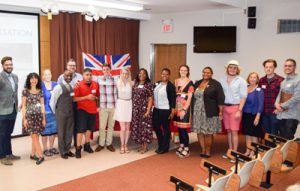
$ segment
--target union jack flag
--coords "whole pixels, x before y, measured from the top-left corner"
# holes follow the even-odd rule
[[[111,65],[111,74],[114,76],[119,76],[122,69],[123,68],[130,68],[131,66],[131,62],[129,53],[125,54],[115,55],[95,55],[87,53],[83,53],[83,58],[84,68],[89,68],[92,70],[92,74],[95,76],[103,75],[102,69],[103,65],[103,64],[107,63]]]

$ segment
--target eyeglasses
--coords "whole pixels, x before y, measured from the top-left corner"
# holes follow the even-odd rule
[[[284,65],[284,67],[294,67],[294,65]]]
[[[76,67],[76,65],[67,65],[70,67]]]

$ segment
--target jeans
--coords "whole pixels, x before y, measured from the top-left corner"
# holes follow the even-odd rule
[[[299,121],[295,119],[283,119],[279,121],[280,125],[279,130],[279,134],[280,136],[285,138],[288,139],[293,139],[296,132]]]
[[[279,132],[279,121],[276,117],[276,114],[272,113],[263,113],[262,116],[262,123],[266,133],[273,134],[273,135],[277,135],[279,134],[278,130]]]

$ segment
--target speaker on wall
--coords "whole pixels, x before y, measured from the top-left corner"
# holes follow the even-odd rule
[[[248,9],[247,14],[248,12],[248,17],[256,17],[256,7],[254,6],[252,7],[248,7]]]
[[[248,29],[255,29],[256,27],[256,18],[248,18]]]

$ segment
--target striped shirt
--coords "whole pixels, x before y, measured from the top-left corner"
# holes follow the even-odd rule
[[[98,76],[97,78],[97,82],[99,85],[100,100],[99,98],[100,106],[100,108],[115,108],[115,106],[117,99],[117,79],[112,76],[107,77],[107,78],[103,76]]]

